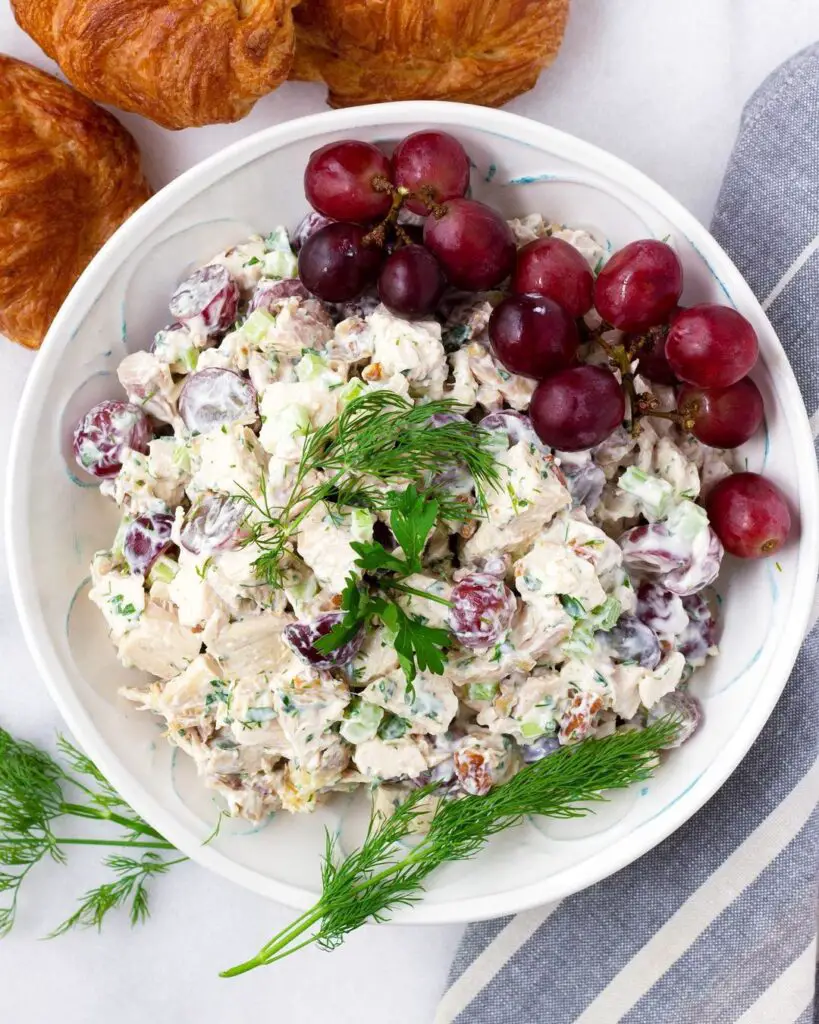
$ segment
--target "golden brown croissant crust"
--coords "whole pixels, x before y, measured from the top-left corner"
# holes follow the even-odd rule
[[[150,189],[140,170],[139,153],[134,140],[116,119],[55,78],[27,64],[0,54],[0,333],[26,346],[38,348],[50,323],[77,277],[111,233],[150,196]]]
[[[256,101],[286,80],[294,54],[293,0],[11,0],[15,15],[22,28],[31,35],[79,90],[94,99],[148,117],[169,129],[239,120],[248,113]]]
[[[541,69],[553,60],[561,44],[570,0],[303,0],[294,13],[297,26],[296,58],[290,77],[304,80],[323,79],[329,87],[329,104],[338,106],[406,99],[446,99],[496,106],[533,87]]]

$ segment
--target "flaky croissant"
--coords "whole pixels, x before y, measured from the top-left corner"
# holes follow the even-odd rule
[[[0,54],[0,333],[28,347],[38,347],[50,323],[77,277],[112,232],[150,196],[150,189],[140,169],[139,152],[133,139],[115,118],[57,79],[27,64]]]
[[[296,0],[11,0],[17,21],[59,65],[69,80],[86,96],[147,117],[170,129],[238,120],[246,115],[257,100],[277,87],[288,75],[294,52],[294,30],[291,8]]]
[[[497,106],[532,87],[543,67],[553,60],[560,46],[568,13],[569,0],[303,0],[294,12],[297,28],[296,58],[290,77],[304,80],[323,79],[329,87],[329,105],[340,106],[404,99],[445,99]]]

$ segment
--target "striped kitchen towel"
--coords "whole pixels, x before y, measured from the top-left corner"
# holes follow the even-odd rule
[[[629,868],[569,899],[508,918],[469,926],[453,963],[448,988],[439,1005],[436,1024],[731,1024],[809,1024],[815,1020],[817,876],[819,865],[819,629],[811,629],[782,698],[755,746],[718,794],[680,830]],[[747,104],[711,228],[762,302],[792,362],[815,432],[819,431],[819,45],[794,56],[768,79]]]

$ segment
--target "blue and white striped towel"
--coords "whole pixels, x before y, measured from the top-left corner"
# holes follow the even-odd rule
[[[757,743],[730,779],[704,809],[664,843],[615,876],[564,901],[508,918],[470,926],[452,964],[449,988],[441,1001],[435,1024],[779,1024],[809,1024],[815,1020],[817,875],[819,860],[819,630],[812,627],[783,696]],[[747,104],[711,229],[761,300],[791,360],[816,434],[819,430],[819,44],[798,54],[769,77]]]

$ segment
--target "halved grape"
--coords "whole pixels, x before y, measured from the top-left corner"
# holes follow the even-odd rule
[[[724,449],[734,448],[746,442],[757,431],[764,417],[764,407],[761,394],[751,379],[746,377],[726,387],[707,389],[685,384],[680,390],[677,399],[677,407],[684,419],[685,425],[702,444]]]
[[[211,264],[200,268],[178,286],[169,303],[170,312],[176,320],[183,322],[200,317],[207,334],[213,334],[227,330],[235,320],[239,301],[239,288],[226,268],[220,264]]]
[[[695,667],[699,667],[706,663],[709,652],[714,648],[716,641],[716,620],[708,601],[701,592],[681,598],[689,623],[676,640],[675,647],[685,658],[688,663]]]
[[[395,184],[416,193],[428,189],[428,198],[438,203],[454,198],[464,196],[469,185],[470,169],[469,159],[461,143],[448,133],[432,130],[423,130],[409,135],[398,144],[392,155],[393,180]],[[426,215],[428,211],[427,205],[418,199],[408,198],[405,205],[415,214]]]
[[[682,266],[674,250],[663,242],[649,239],[632,242],[614,254],[598,274],[594,290],[594,304],[601,317],[615,327],[628,332],[639,332],[664,322],[676,306],[681,294],[683,281]]]
[[[689,546],[683,546],[662,521],[630,528],[617,541],[623,553],[623,561],[627,569],[654,574],[666,574],[691,565],[691,552]]]
[[[601,646],[616,662],[635,662],[644,668],[655,669],[662,657],[660,642],[656,634],[637,617],[628,614],[622,616],[616,625],[608,632],[601,631],[596,634],[596,639]]]
[[[510,372],[537,379],[541,379],[572,364],[576,360],[579,336],[575,321],[558,303],[549,298],[527,295],[517,295],[506,298],[494,309],[489,322],[489,332],[493,353]]]
[[[104,478],[116,475],[121,468],[123,452],[128,448],[143,453],[148,452],[148,445],[153,436],[153,430],[149,419],[140,407],[124,401],[108,400],[100,403],[89,410],[75,428],[73,439],[73,449],[76,460],[81,467],[96,477]]]
[[[469,291],[480,291],[496,287],[513,271],[516,253],[514,237],[506,221],[491,207],[473,200],[456,198],[446,201],[443,216],[428,216],[424,229],[424,243],[439,261],[449,282],[456,287]]]
[[[438,262],[429,250],[420,245],[412,244],[397,249],[386,259],[378,280],[378,290],[382,303],[392,312],[399,316],[410,318],[428,316],[434,313],[446,286],[446,280]]]
[[[530,407],[530,416],[535,430],[542,442],[556,449],[569,452],[588,449],[604,441],[620,424],[625,414],[625,401],[622,389],[614,374],[600,366],[582,365],[562,370],[541,381],[534,393]]]
[[[316,211],[331,219],[366,223],[382,217],[390,210],[391,197],[388,191],[378,190],[374,185],[374,179],[380,177],[389,180],[391,175],[389,160],[379,149],[370,143],[354,140],[343,140],[325,145],[311,154],[304,173],[304,188],[306,197]]]
[[[553,735],[548,736],[544,735],[529,743],[521,743],[519,746],[523,763],[534,763],[554,753],[560,749],[560,744],[558,738]]]
[[[704,549],[693,547],[690,563],[675,570],[664,577],[662,582],[667,589],[683,597],[696,593],[712,583],[718,575],[723,555],[723,547],[715,531],[708,527],[708,543]]]
[[[179,413],[186,427],[193,433],[205,433],[237,421],[253,422],[257,415],[256,392],[252,384],[234,371],[215,367],[210,367],[187,376],[181,390],[178,402]]]
[[[785,544],[791,528],[791,516],[786,499],[777,486],[759,474],[746,472],[732,475],[719,482],[708,495],[707,508],[710,521],[726,550],[737,557],[748,558],[766,557],[775,553]]]
[[[662,639],[672,639],[682,634],[688,625],[688,618],[682,599],[658,583],[651,581],[643,581],[637,591],[637,603],[636,614],[639,619],[650,628]]]
[[[285,627],[282,633],[283,639],[298,657],[306,663],[320,669],[335,668],[346,664],[352,660],[360,650],[364,640],[363,628],[350,640],[327,654],[322,653],[314,646],[317,640],[326,635],[345,617],[343,612],[328,612],[311,621],[296,622]]]
[[[376,280],[384,255],[377,245],[365,244],[366,228],[354,223],[334,222],[313,233],[302,246],[299,256],[299,275],[306,288],[319,298],[328,302],[343,302],[356,298],[370,284]]]
[[[732,308],[716,304],[701,304],[681,311],[674,319],[666,339],[665,353],[671,367],[679,380],[705,388],[724,388],[734,384],[750,372],[758,359],[758,342],[755,330],[745,318]]]
[[[284,300],[293,297],[305,300],[309,298],[309,293],[302,282],[295,278],[276,280],[263,278],[255,288],[249,304],[249,313],[259,309],[270,312]]]
[[[512,291],[518,294],[532,294],[546,297],[556,302],[573,318],[581,317],[591,309],[593,297],[594,278],[587,261],[576,248],[564,240],[556,237],[543,237],[531,241],[518,251],[516,268],[512,280]]]
[[[332,219],[324,216],[314,211],[311,211],[305,215],[299,223],[292,235],[292,246],[295,252],[299,251],[309,237],[322,227],[332,223]]]
[[[183,547],[195,554],[210,555],[217,551],[238,547],[242,540],[241,528],[248,512],[248,505],[241,497],[208,491],[198,496],[184,516],[180,533],[180,542]]]
[[[475,650],[485,650],[500,641],[511,624],[517,605],[515,596],[502,580],[488,573],[472,573],[456,583],[451,592],[449,619],[450,628],[462,646]]]
[[[594,512],[600,501],[607,481],[604,471],[590,458],[587,462],[579,464],[570,463],[564,460],[560,463],[560,468],[566,483],[574,508],[582,507],[589,513]]]
[[[478,426],[482,429],[494,434],[502,434],[506,436],[507,447],[511,447],[522,441],[534,444],[546,454],[548,450],[542,443],[535,432],[530,420],[524,413],[509,409],[503,409],[488,414],[480,420]]]
[[[131,572],[136,573],[147,574],[159,556],[171,546],[171,534],[174,518],[170,513],[146,513],[133,520],[126,528],[123,541],[123,554]]]
[[[647,714],[647,726],[670,716],[677,720],[679,724],[677,733],[674,741],[668,745],[668,749],[677,748],[691,737],[700,725],[702,718],[702,709],[698,700],[685,691],[677,690],[667,694],[654,704]]]

